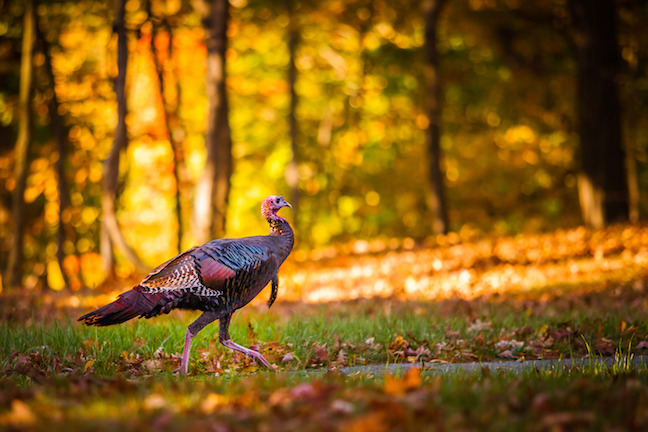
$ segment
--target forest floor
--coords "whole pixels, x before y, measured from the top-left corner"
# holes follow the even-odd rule
[[[90,328],[79,325],[74,319],[130,287],[126,283],[110,292],[66,293],[3,293],[0,297],[0,430],[181,430],[186,427],[220,431],[267,430],[338,430],[361,431],[402,430],[644,430],[648,428],[648,324],[646,320],[648,271],[648,226],[632,225],[593,231],[582,229],[509,237],[462,235],[442,236],[422,246],[408,240],[358,242],[318,251],[297,253],[282,267],[279,300],[269,311],[264,303],[268,293],[233,316],[231,339],[260,351],[278,368],[277,374],[259,370],[251,360],[218,345],[216,325],[209,326],[195,338],[188,377],[174,376],[186,327],[198,314],[183,312],[108,328]],[[521,371],[495,367],[509,361],[543,361]],[[447,364],[475,365],[450,372]],[[543,367],[549,360],[560,367]]]

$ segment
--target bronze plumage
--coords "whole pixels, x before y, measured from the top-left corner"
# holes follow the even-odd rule
[[[249,303],[271,281],[272,290],[268,306],[270,307],[276,298],[278,287],[278,269],[291,252],[294,242],[294,234],[288,222],[276,214],[279,209],[291,206],[280,196],[270,195],[262,201],[261,212],[270,225],[270,234],[265,236],[255,236],[236,239],[218,239],[188,250],[157,267],[132,289],[120,295],[117,300],[79,318],[86,325],[107,326],[121,323],[136,317],[150,318],[177,308],[203,311],[202,315],[188,326],[180,369],[180,373],[187,373],[192,338],[204,327],[215,320],[219,320],[219,340],[224,346],[251,356],[265,367],[271,367],[267,360],[259,353],[232,342],[228,330],[232,313]]]

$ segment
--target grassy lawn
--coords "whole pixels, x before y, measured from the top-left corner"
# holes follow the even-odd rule
[[[188,377],[175,377],[171,371],[178,366],[185,329],[198,313],[175,311],[169,315],[108,328],[90,328],[79,325],[74,319],[95,305],[109,300],[115,293],[90,297],[48,294],[37,297],[4,295],[0,304],[0,429],[21,430],[178,430],[189,427],[210,430],[511,430],[638,430],[648,427],[648,371],[597,366],[549,371],[531,370],[517,377],[506,373],[449,374],[442,377],[418,369],[401,376],[341,375],[340,366],[430,361],[449,362],[567,358],[586,356],[648,354],[645,287],[648,271],[643,270],[648,253],[643,246],[648,229],[634,226],[632,235],[622,228],[588,234],[585,241],[572,241],[579,232],[530,237],[464,240],[432,247],[353,251],[323,258],[309,257],[287,264],[279,302],[268,311],[262,299],[235,314],[230,331],[233,341],[256,348],[279,369],[277,375],[259,369],[246,358],[218,345],[216,323],[209,326],[195,338]],[[452,293],[442,284],[456,281]],[[356,299],[358,292],[378,297]]]

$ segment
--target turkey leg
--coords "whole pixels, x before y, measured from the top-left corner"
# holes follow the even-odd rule
[[[276,276],[272,279],[272,288],[270,297],[267,303],[269,309],[277,298],[278,290],[278,276],[274,275]]]
[[[250,356],[267,368],[274,371],[273,367],[270,364],[260,353],[244,347],[233,342],[230,338],[229,331],[229,327],[232,314],[229,314],[219,319],[219,340],[221,344],[230,349],[244,353],[246,356]]]
[[[185,341],[183,353],[180,367],[173,372],[178,372],[184,375],[188,373],[189,354],[190,354],[192,340],[195,335],[206,326],[217,319],[218,319],[218,314],[213,312],[204,312],[201,316],[188,326],[185,337]]]

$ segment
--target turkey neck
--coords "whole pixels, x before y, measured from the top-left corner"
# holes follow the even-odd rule
[[[280,250],[282,261],[288,256],[294,244],[294,234],[292,228],[286,220],[282,219],[276,219],[272,218],[268,221],[270,225],[270,237],[278,237]]]

